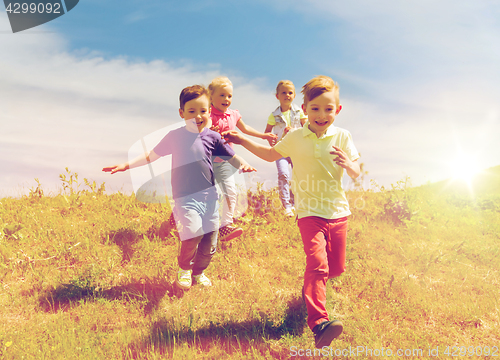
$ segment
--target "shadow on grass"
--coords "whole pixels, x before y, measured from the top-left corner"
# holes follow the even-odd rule
[[[91,284],[91,280],[83,278],[83,279],[73,281],[69,284],[61,284],[55,288],[44,292],[39,298],[39,305],[44,311],[49,312],[65,311],[72,307],[88,301],[95,301],[99,299],[137,301],[144,303],[144,311],[146,315],[151,313],[159,304],[165,295],[173,296],[172,285],[164,279],[154,279],[117,286],[106,289],[101,289]]]
[[[130,354],[136,359],[138,355],[152,351],[157,352],[169,359],[173,355],[175,348],[185,343],[203,353],[208,353],[213,347],[228,354],[239,353],[245,354],[251,351],[258,351],[264,356],[270,353],[274,359],[289,359],[289,350],[275,346],[267,340],[277,340],[286,335],[298,336],[302,334],[306,325],[306,308],[301,298],[295,298],[288,302],[288,309],[282,323],[277,326],[270,321],[265,314],[260,314],[260,318],[239,322],[211,323],[195,331],[187,327],[179,329],[179,325],[174,324],[174,320],[163,318],[152,324],[149,335],[145,337],[140,341],[129,345]]]
[[[126,263],[130,261],[135,251],[134,246],[138,241],[141,235],[133,229],[123,228],[118,230],[109,232],[109,237],[110,241],[115,244],[119,247],[122,253],[122,263]]]
[[[59,285],[55,288],[45,290],[39,298],[39,306],[46,312],[55,312],[60,310],[64,311],[79,304],[83,301],[94,301],[98,299],[116,300],[121,299],[140,301],[145,303],[144,310],[146,314],[151,313],[158,305],[165,295],[171,296],[182,297],[182,294],[175,292],[172,284],[168,283],[165,278],[154,278],[118,286],[101,288],[97,285],[90,273],[84,273],[77,279],[72,280],[68,283]],[[166,229],[165,222],[158,226],[152,226],[145,234],[139,233],[133,229],[128,228],[124,228],[108,233],[109,241],[117,245],[120,249],[122,253],[122,263],[127,263],[131,260],[135,250],[134,245],[145,236],[152,240],[158,240],[166,242],[173,242],[179,240],[170,234],[170,228]]]
[[[109,241],[117,245],[120,249],[122,253],[122,264],[129,262],[134,254],[135,250],[134,245],[144,236],[151,240],[159,240],[168,244],[172,244],[178,242],[178,237],[174,228],[166,220],[159,225],[154,223],[145,233],[140,233],[133,229],[128,228],[124,228],[114,231],[110,231],[108,235]]]

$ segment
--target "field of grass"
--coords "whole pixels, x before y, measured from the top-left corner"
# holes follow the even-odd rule
[[[119,193],[106,195],[103,187],[85,180],[85,186],[69,171],[61,175],[63,187],[59,195],[45,196],[42,184],[32,188],[29,195],[19,199],[0,198],[0,359],[263,359],[316,358],[381,358],[390,354],[404,358],[451,358],[457,355],[500,356],[500,209],[499,168],[494,168],[476,184],[474,197],[462,185],[436,184],[410,188],[404,181],[378,191],[352,191],[348,193],[353,213],[350,218],[346,274],[328,282],[328,308],[330,315],[344,321],[344,333],[327,349],[314,351],[314,339],[305,322],[307,313],[300,297],[305,259],[296,222],[282,217],[276,192],[258,190],[250,196],[250,211],[237,221],[246,231],[241,238],[219,245],[218,251],[206,273],[215,286],[207,289],[195,286],[180,298],[174,295],[171,284],[177,271],[178,240],[164,233],[160,226],[171,210],[160,204],[146,204]]]

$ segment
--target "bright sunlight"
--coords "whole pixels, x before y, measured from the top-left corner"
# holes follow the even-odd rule
[[[470,185],[472,180],[481,170],[479,163],[479,159],[477,155],[463,152],[459,152],[456,158],[449,164],[451,171],[453,180],[458,180],[463,181]]]

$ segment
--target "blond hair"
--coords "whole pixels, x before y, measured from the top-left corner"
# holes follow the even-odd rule
[[[276,95],[280,94],[279,93],[279,88],[284,85],[288,85],[294,88],[294,94],[295,92],[295,87],[292,81],[288,80],[281,80],[278,84],[276,88]]]
[[[213,79],[211,83],[209,84],[208,88],[210,101],[212,101],[212,98],[213,94],[218,87],[231,86],[232,88],[232,84],[231,82],[228,78],[224,76],[220,76]]]
[[[334,93],[336,106],[339,107],[339,87],[337,83],[333,81],[330,77],[326,76],[317,76],[312,79],[303,86],[301,91],[304,96],[304,106],[310,101],[324,93],[333,91]]]

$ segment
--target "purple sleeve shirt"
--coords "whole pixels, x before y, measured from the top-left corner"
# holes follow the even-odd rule
[[[212,156],[221,156],[232,157],[236,154],[231,147],[225,144],[219,134],[207,128],[200,133],[191,133],[183,127],[168,133],[156,146],[153,150],[157,155],[162,156],[172,154],[172,190],[174,199],[187,196],[193,196],[199,200],[212,200],[217,198],[217,193],[214,186],[214,179],[212,161]]]

